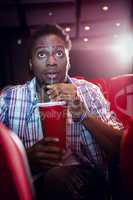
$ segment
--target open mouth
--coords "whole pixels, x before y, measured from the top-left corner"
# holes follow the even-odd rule
[[[47,73],[47,77],[50,79],[55,79],[57,77],[57,73]]]
[[[47,72],[46,75],[47,80],[51,82],[51,83],[54,82],[56,82],[54,81],[58,79],[58,72]]]

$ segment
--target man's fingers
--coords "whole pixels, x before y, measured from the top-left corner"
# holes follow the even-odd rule
[[[50,96],[54,95],[52,96],[57,96],[61,94],[70,94],[74,96],[77,92],[77,91],[76,87],[72,84],[68,84],[60,83],[62,84],[58,84],[48,85],[47,87],[49,90],[47,92],[48,95]]]
[[[47,91],[47,93],[50,99],[51,99],[60,95],[61,92],[60,91],[58,88],[54,88],[56,89],[51,89]]]
[[[38,142],[41,144],[57,144],[59,142],[59,138],[48,137],[44,137],[43,139]]]
[[[48,145],[46,146],[44,146],[43,151],[44,152],[53,153],[57,153],[57,154],[61,153],[61,149],[60,148],[56,146],[54,146],[50,145],[52,146]]]
[[[52,167],[57,166],[61,165],[60,164],[60,162],[53,161],[47,160],[40,160],[39,163],[42,168]]]
[[[44,152],[55,153],[59,154],[57,153],[61,153],[62,150],[57,146],[59,141],[59,139],[57,138],[47,138],[49,137],[46,138],[42,140],[37,144],[36,145],[36,151],[39,152]]]
[[[52,153],[49,152],[48,153],[46,152],[38,152],[38,155],[37,153],[38,160],[42,159],[46,160],[44,159],[49,160],[53,160],[57,161],[61,159],[62,155],[61,152],[55,153],[50,152]]]

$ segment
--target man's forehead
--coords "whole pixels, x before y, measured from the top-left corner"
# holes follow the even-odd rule
[[[42,49],[51,49],[55,50],[56,49],[60,49],[65,50],[65,46],[63,45],[44,45],[40,43],[41,44],[36,45],[34,48],[35,50]]]
[[[35,44],[39,45],[37,44],[42,44],[47,46],[52,45],[58,45],[65,46],[65,43],[63,39],[56,35],[44,35],[40,37],[35,41]]]

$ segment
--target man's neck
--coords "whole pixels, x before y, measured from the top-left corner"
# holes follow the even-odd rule
[[[36,89],[38,97],[41,103],[42,102],[48,102],[49,100],[49,98],[47,94],[47,89],[46,84],[40,84],[37,80],[36,83]]]

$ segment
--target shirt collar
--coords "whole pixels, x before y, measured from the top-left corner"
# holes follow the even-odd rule
[[[30,98],[32,102],[37,101],[35,102],[39,101],[37,94],[36,87],[36,77],[33,78],[33,79],[27,82],[27,85],[29,92],[30,90],[29,95],[30,93]]]

